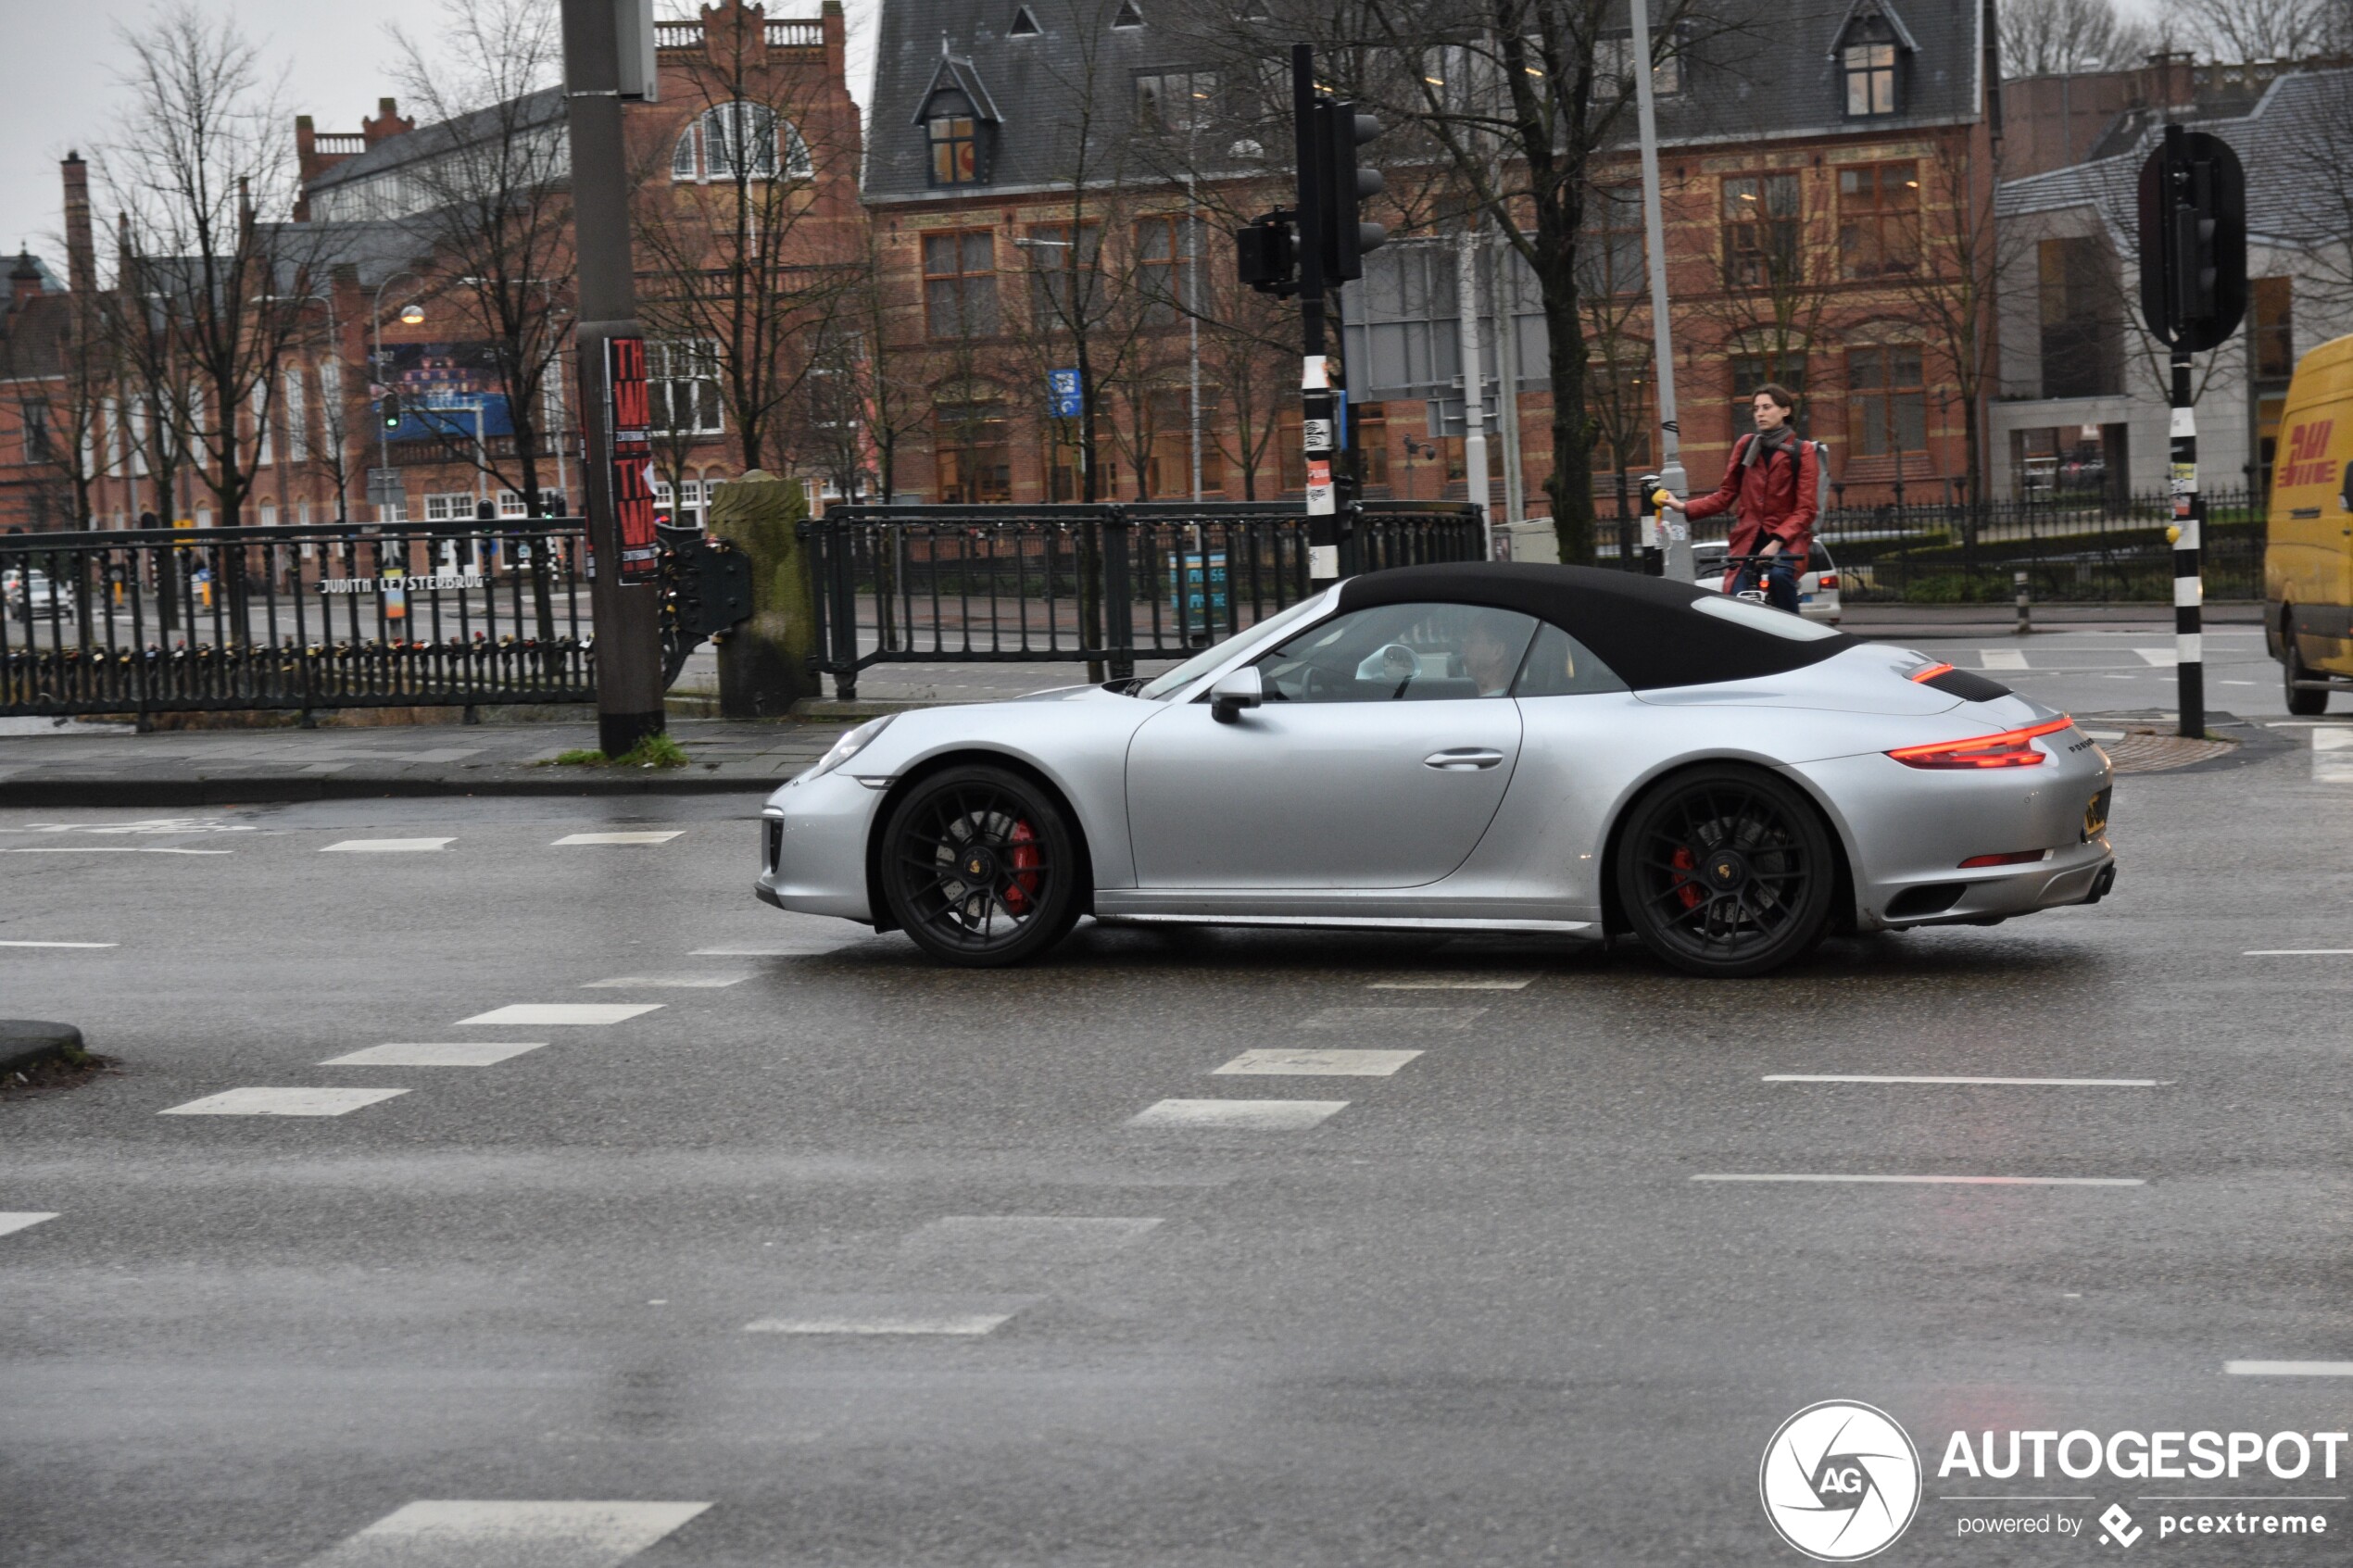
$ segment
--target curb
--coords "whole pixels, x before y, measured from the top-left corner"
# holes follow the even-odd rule
[[[657,795],[767,794],[786,782],[783,776],[705,776],[696,777],[461,778],[379,778],[308,775],[175,780],[62,776],[0,782],[0,808],[174,807],[380,798],[622,797]]]
[[[69,1024],[35,1021],[0,1019],[0,1073],[16,1073],[51,1060],[66,1058],[82,1052],[85,1049],[81,1030]]]

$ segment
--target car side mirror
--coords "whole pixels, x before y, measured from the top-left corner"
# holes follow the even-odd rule
[[[1253,666],[1247,666],[1222,676],[1211,688],[1210,698],[1213,718],[1223,724],[1236,722],[1240,709],[1260,708],[1264,700],[1264,687],[1260,671]]]

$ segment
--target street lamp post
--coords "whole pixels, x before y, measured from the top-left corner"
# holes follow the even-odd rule
[[[577,344],[586,458],[584,486],[595,576],[591,582],[600,749],[618,758],[666,729],[658,583],[627,579],[620,502],[643,500],[635,492],[616,496],[615,423],[613,363],[639,367],[624,389],[641,393],[644,332],[635,307],[627,153],[623,120],[624,69],[620,8],[607,0],[561,0],[561,27],[577,277]]]
[[[335,502],[336,522],[345,522],[347,509],[347,471],[343,465],[348,461],[347,444],[344,438],[346,433],[340,410],[329,414],[322,398],[322,415],[327,416],[327,433],[335,439],[336,450],[335,472],[339,483]],[[316,302],[324,307],[330,333],[330,345],[337,364],[341,366],[342,342],[339,322],[331,294],[312,293],[292,295],[263,295],[263,301],[291,303]],[[285,499],[282,487],[281,501]]]
[[[383,295],[392,282],[403,277],[413,279],[418,275],[406,268],[389,274],[374,289],[371,307],[371,383],[384,386],[383,373],[385,369],[381,333]],[[390,473],[389,430],[378,419],[379,459],[377,481],[369,487],[378,523],[398,521],[386,515],[390,508],[383,498],[382,477]],[[416,324],[424,319],[422,307],[413,303],[402,308],[401,317],[405,324]]]
[[[1645,244],[1662,442],[1660,488],[1680,496],[1689,487],[1680,459],[1667,286],[1647,0],[1630,0],[1630,40],[1634,56]],[[1694,576],[1688,521],[1679,513],[1667,521],[1665,508],[1658,508],[1665,532],[1665,573],[1675,582],[1689,582]],[[1653,507],[1645,497],[1644,516],[1649,516]]]

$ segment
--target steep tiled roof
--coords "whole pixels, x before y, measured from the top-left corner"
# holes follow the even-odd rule
[[[2237,116],[2199,118],[2196,128],[2223,139],[2237,152],[2245,169],[2250,236],[2275,244],[2308,246],[2337,236],[2345,210],[2342,182],[2353,181],[2353,70],[2334,69],[2285,76],[2275,81],[2250,112]],[[2135,221],[2139,169],[2162,133],[2161,124],[2145,127],[2124,152],[2003,184],[1998,196],[1998,215],[2011,218],[2082,207],[2098,210],[2121,239]],[[2340,182],[2322,200],[2313,200],[2315,180]]]
[[[865,193],[880,202],[938,194],[928,183],[928,146],[920,111],[941,78],[943,59],[1002,116],[990,157],[989,189],[1014,190],[1052,185],[1076,165],[1074,130],[1090,92],[1095,99],[1094,166],[1108,175],[1136,132],[1135,76],[1208,66],[1217,48],[1187,42],[1235,25],[1230,19],[1252,9],[1243,0],[1148,0],[1139,6],[1143,26],[1112,27],[1120,0],[883,0],[871,97]],[[1689,90],[1659,102],[1661,137],[1672,144],[1754,143],[1848,129],[1835,46],[1851,18],[1863,9],[1888,16],[1906,39],[1904,113],[1871,122],[1893,130],[1974,119],[1982,91],[1982,0],[1902,0],[1900,19],[1886,0],[1720,0],[1720,20],[1690,31]],[[1024,13],[1035,19],[1037,32],[1013,31]]]

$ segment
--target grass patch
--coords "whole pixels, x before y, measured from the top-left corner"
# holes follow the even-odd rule
[[[579,748],[565,751],[541,764],[557,766],[628,767],[670,769],[687,766],[691,760],[681,746],[665,733],[645,735],[627,752],[619,757],[609,757],[601,750]]]

